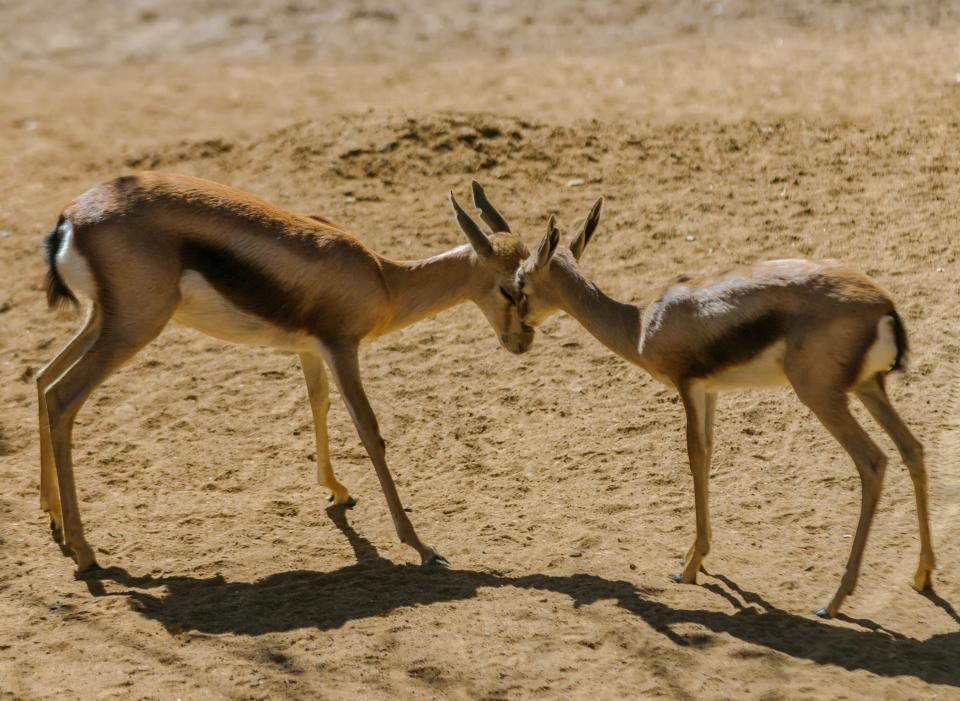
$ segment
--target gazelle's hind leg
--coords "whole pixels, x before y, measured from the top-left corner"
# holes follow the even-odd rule
[[[801,375],[787,367],[787,374],[800,400],[809,407],[821,422],[837,440],[854,461],[860,476],[862,496],[858,524],[847,565],[839,587],[828,605],[815,613],[820,616],[831,617],[836,615],[845,598],[854,591],[861,567],[863,552],[880,495],[887,458],[852,415],[849,410],[847,393],[837,387],[839,383],[828,383],[829,373]]]
[[[856,394],[874,418],[894,442],[910,474],[914,488],[917,511],[921,549],[918,567],[914,576],[913,585],[919,592],[932,587],[932,571],[936,568],[929,523],[927,497],[927,476],[922,445],[912,434],[892,405],[886,392],[883,374],[876,374],[856,387]]]
[[[320,485],[330,490],[330,501],[335,505],[353,506],[356,502],[349,494],[347,488],[338,481],[333,471],[330,459],[327,426],[327,417],[330,403],[329,398],[329,382],[321,356],[301,352],[300,359],[314,421],[316,444],[316,453],[318,481]]]
[[[94,304],[84,326],[52,360],[37,373],[36,378],[38,394],[40,457],[41,468],[40,475],[40,507],[49,515],[52,534],[56,542],[62,542],[62,518],[56,473],[45,394],[50,384],[59,377],[87,351],[99,332],[102,319],[100,309]]]
[[[709,513],[709,462],[707,446],[707,416],[712,413],[712,407],[708,413],[708,404],[714,405],[701,386],[689,386],[679,388],[686,415],[686,430],[688,457],[694,484],[696,519],[696,537],[686,557],[683,570],[674,576],[674,581],[686,583],[695,583],[697,574],[705,557],[709,553],[711,533]]]
[[[132,312],[125,315],[120,309],[104,317],[94,340],[77,361],[49,384],[44,394],[47,411],[63,520],[64,543],[71,551],[80,571],[96,566],[93,550],[86,541],[80,517],[73,470],[71,445],[73,424],[76,415],[93,390],[118,368],[157,335],[170,317],[177,302],[171,299],[168,303],[153,298],[147,305],[125,307]]]

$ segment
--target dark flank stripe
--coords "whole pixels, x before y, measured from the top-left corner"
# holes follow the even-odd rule
[[[222,248],[214,248],[195,243],[187,243],[182,249],[182,268],[193,270],[201,274],[215,290],[237,307],[288,331],[309,330],[308,316],[299,302],[299,294],[268,275],[261,267],[250,261],[245,260]]]
[[[785,324],[783,316],[777,313],[769,313],[735,327],[726,333],[710,342],[701,353],[689,358],[684,376],[690,378],[701,378],[716,374],[726,368],[746,363],[784,336]]]

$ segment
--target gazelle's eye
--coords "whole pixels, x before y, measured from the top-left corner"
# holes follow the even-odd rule
[[[516,300],[510,292],[506,288],[502,287],[499,287],[499,291],[508,302],[512,305],[516,305]]]

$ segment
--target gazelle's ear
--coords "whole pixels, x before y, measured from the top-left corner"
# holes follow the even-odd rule
[[[505,219],[489,201],[482,186],[475,179],[472,183],[472,189],[474,204],[480,211],[480,217],[493,232],[510,232],[511,230]]]
[[[556,250],[559,242],[560,234],[559,230],[556,225],[556,219],[555,215],[551,215],[548,224],[548,229],[538,248],[535,268],[539,269],[545,267],[549,262]]]
[[[584,250],[591,239],[599,222],[602,210],[603,198],[601,197],[596,201],[587,217],[581,226],[578,232],[572,240],[570,244],[571,251],[575,259],[579,260]]]
[[[482,259],[488,258],[493,255],[493,250],[489,240],[480,228],[464,210],[460,206],[451,191],[449,198],[455,214],[456,220],[461,229],[478,255]]]

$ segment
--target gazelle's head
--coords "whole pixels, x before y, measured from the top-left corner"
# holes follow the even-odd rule
[[[517,354],[525,352],[533,345],[534,329],[522,320],[520,307],[522,296],[516,280],[516,271],[530,253],[521,239],[512,232],[504,219],[487,201],[479,184],[473,182],[474,203],[481,209],[481,218],[491,231],[490,235],[486,234],[460,206],[451,192],[450,199],[458,223],[476,254],[478,263],[474,282],[470,286],[470,298],[481,310],[497,334],[501,344],[508,350]]]
[[[598,226],[604,200],[600,198],[594,204],[587,217],[571,240],[568,250],[558,248],[561,235],[554,215],[550,217],[546,234],[540,243],[536,252],[525,259],[516,271],[516,284],[521,293],[519,304],[521,321],[532,327],[537,326],[549,316],[562,308],[563,292],[576,285],[581,285],[587,279],[579,272],[578,261]]]

